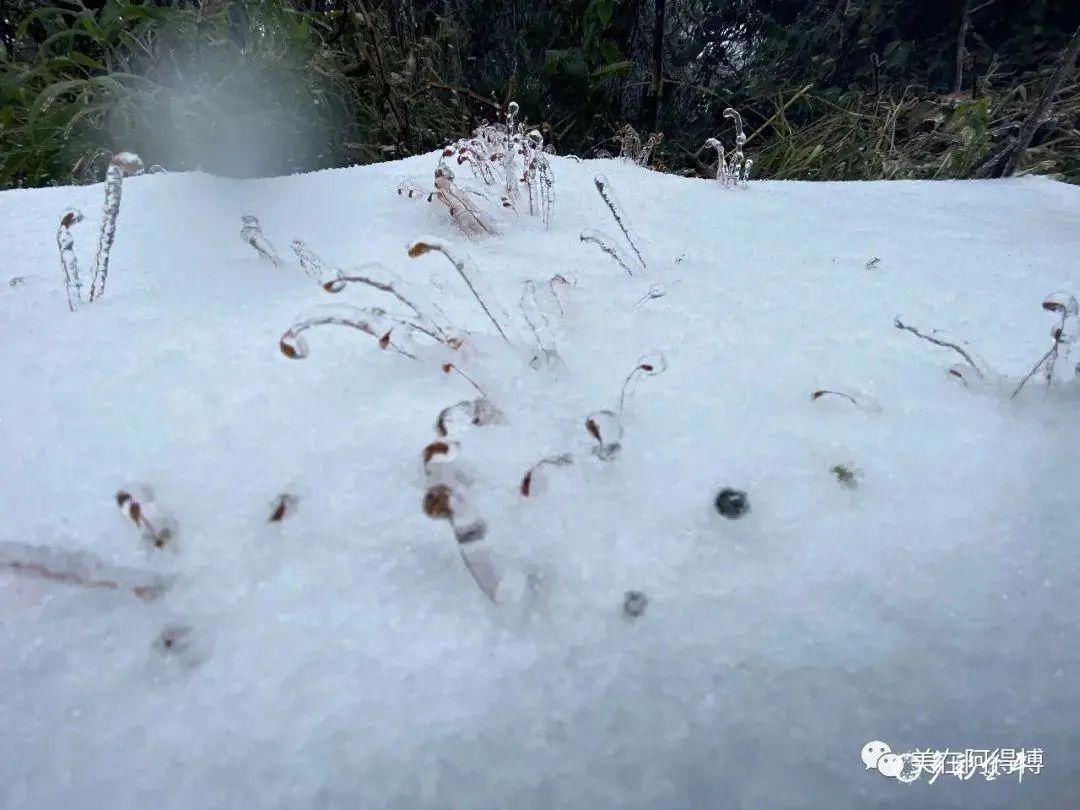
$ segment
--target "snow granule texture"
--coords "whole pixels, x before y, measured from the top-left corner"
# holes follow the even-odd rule
[[[0,568],[0,806],[5,810],[282,808],[830,808],[1078,808],[1080,789],[1080,384],[1063,374],[1049,391],[1038,377],[1013,401],[1010,390],[1050,346],[1045,294],[1080,287],[1080,189],[1048,181],[811,184],[759,182],[737,191],[606,161],[555,160],[557,203],[550,231],[530,216],[501,215],[502,236],[465,240],[440,207],[397,197],[398,179],[430,177],[436,158],[260,181],[230,181],[191,173],[125,179],[106,296],[69,314],[55,240],[60,211],[78,205],[88,220],[72,229],[82,268],[91,268],[102,186],[0,193],[0,472],[0,551],[97,559],[114,575],[172,577],[172,588],[155,602]],[[454,361],[486,391],[506,418],[461,434],[456,466],[489,530],[483,545],[502,582],[493,605],[470,578],[449,526],[424,517],[421,454],[442,408],[477,395],[462,376],[379,349],[374,337],[329,327],[308,332],[309,358],[285,359],[277,341],[296,318],[328,303],[390,306],[370,288],[327,295],[291,259],[275,268],[240,239],[241,215],[253,213],[279,249],[297,238],[344,270],[376,261],[428,293],[471,338]],[[567,277],[549,328],[561,361],[533,369],[528,343],[506,346],[444,256],[407,257],[406,245],[425,234],[441,239],[472,266],[513,318],[526,279],[543,295],[555,273]],[[872,739],[896,750],[1040,747],[1046,754],[1041,774],[903,784],[863,768],[859,750]],[[632,277],[578,233],[589,226],[620,236],[591,181],[601,171],[616,191],[650,268]],[[585,416],[617,407],[624,378],[646,353],[664,353],[667,372],[638,380],[626,400],[620,451],[607,462],[594,456]],[[174,542],[157,551],[115,506],[116,490],[142,484],[177,521]],[[945,372],[961,358],[893,327],[893,318],[969,343],[1002,380],[970,389]],[[713,500],[725,486],[745,493],[753,508],[736,521],[718,515]],[[522,475],[541,458],[569,453],[574,464],[542,466],[529,499],[519,493]],[[622,611],[627,591],[646,594],[649,608],[634,619]],[[283,493],[294,497],[282,521],[267,522]],[[856,486],[842,486],[832,468],[857,470]],[[841,390],[876,408],[810,392]]]

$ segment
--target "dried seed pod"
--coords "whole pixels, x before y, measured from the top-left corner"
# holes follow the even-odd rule
[[[287,493],[283,493],[277,497],[272,505],[270,516],[268,521],[273,523],[280,522],[295,512],[299,499],[294,495]]]
[[[647,596],[643,592],[637,591],[627,591],[624,596],[623,609],[624,615],[630,618],[638,618],[644,613],[648,604]]]
[[[423,498],[422,507],[425,515],[432,519],[439,520],[449,520],[453,517],[452,502],[452,491],[450,487],[444,484],[437,484],[428,488]]]
[[[125,516],[140,529],[145,540],[152,546],[159,549],[164,548],[173,542],[175,531],[174,522],[154,500],[152,491],[147,487],[138,487],[137,497],[126,490],[121,490],[116,493],[115,498],[118,507]]]
[[[593,453],[601,460],[606,461],[613,460],[618,454],[621,449],[622,425],[618,414],[608,410],[602,410],[591,413],[585,420],[586,431],[596,440],[597,444],[593,449]]]

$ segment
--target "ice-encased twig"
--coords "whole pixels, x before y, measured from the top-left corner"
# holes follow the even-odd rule
[[[559,357],[554,338],[551,331],[549,322],[536,297],[536,283],[530,279],[523,283],[523,291],[519,303],[522,313],[534,336],[538,347],[545,358],[550,361]]]
[[[325,264],[321,257],[316,253],[303,241],[295,238],[291,243],[290,247],[297,256],[305,274],[323,284],[323,279],[327,274]],[[340,275],[340,272],[335,270],[329,275]]]
[[[305,359],[311,352],[302,333],[316,327],[329,325],[346,327],[368,334],[376,339],[382,349],[391,348],[396,352],[411,359],[417,359],[415,355],[392,342],[391,333],[398,326],[403,326],[405,330],[418,329],[417,325],[390,315],[378,308],[341,307],[327,308],[327,315],[316,315],[300,321],[288,329],[279,340],[279,348],[283,354],[291,359]]]
[[[419,296],[405,280],[397,277],[391,282],[374,277],[375,272],[390,274],[385,268],[378,264],[370,264],[358,268],[349,275],[340,274],[321,285],[327,292],[336,293],[341,291],[349,284],[357,284],[369,287],[392,296],[414,313],[416,317],[415,327],[439,342],[446,343],[450,341],[453,329],[449,322],[441,323],[434,317],[426,313],[415,301]],[[364,271],[363,276],[358,271]]]
[[[434,483],[429,486],[424,495],[422,507],[425,514],[435,520],[445,520],[450,523],[463,563],[481,591],[490,601],[495,602],[499,579],[486,548],[487,524],[480,516],[467,493],[462,487],[441,483]]]
[[[630,259],[611,236],[596,229],[584,229],[580,235],[580,241],[594,244],[613,259],[630,275],[634,275],[631,265],[635,263]]]
[[[436,430],[440,437],[446,437],[463,429],[467,426],[481,426],[501,423],[504,419],[503,415],[490,399],[482,396],[472,400],[464,400],[443,409],[438,415],[435,426]]]
[[[1061,320],[1051,331],[1052,344],[1050,348],[1025,376],[1013,392],[1010,398],[1015,398],[1027,383],[1041,368],[1045,369],[1044,374],[1048,388],[1052,385],[1055,368],[1063,346],[1065,347],[1065,359],[1068,360],[1069,346],[1076,340],[1077,336],[1066,331],[1070,321],[1076,324],[1080,306],[1076,298],[1065,292],[1056,292],[1047,296],[1041,306],[1044,310],[1058,314]]]
[[[0,541],[0,568],[64,583],[78,585],[89,588],[130,592],[144,601],[150,601],[162,595],[172,585],[172,580],[156,575],[151,572],[113,566],[89,553],[60,550],[50,547]]]
[[[282,266],[282,261],[271,244],[263,234],[259,220],[256,216],[248,214],[241,217],[242,221],[241,237],[257,251],[261,257],[270,261],[276,266]]]
[[[573,465],[573,456],[569,452],[555,456],[545,457],[531,467],[523,477],[519,489],[523,497],[530,497],[532,493],[532,489],[536,474],[545,466],[555,466],[559,467]]]
[[[101,227],[90,292],[90,302],[95,301],[104,294],[111,251],[115,238],[117,220],[121,202],[123,177],[142,173],[143,163],[140,157],[133,153],[121,152],[112,157],[106,172],[105,185],[105,200]]]
[[[638,260],[642,269],[646,269],[647,265],[641,252],[635,242],[627,215],[619,204],[609,181],[604,175],[595,175],[594,184],[598,192],[608,208]]]
[[[984,378],[984,372],[980,367],[972,358],[970,354],[958,345],[923,333],[915,328],[903,323],[898,316],[894,321],[894,326],[899,329],[909,332],[922,339],[941,347],[951,349],[960,355],[973,370],[975,371],[979,378]]]
[[[606,409],[590,413],[585,420],[586,431],[596,440],[597,444],[593,449],[593,453],[602,461],[611,461],[617,456],[621,449],[621,440],[623,432],[622,424],[620,415]]]
[[[482,284],[479,273],[467,268],[466,261],[453,254],[445,243],[437,239],[424,238],[408,245],[408,256],[415,258],[431,251],[440,252],[452,264],[500,335],[508,343],[513,343],[506,330],[511,330],[511,317],[498,303],[493,293],[485,288],[483,296],[476,285]],[[505,329],[491,309],[493,308],[499,313],[506,325]],[[486,294],[488,301],[484,301]]]
[[[627,376],[622,387],[619,401],[618,414],[620,421],[624,413],[627,397],[633,393],[633,387],[637,380],[646,376],[657,376],[667,371],[667,363],[666,358],[662,352],[656,351],[643,356],[639,358],[634,368]]]
[[[74,239],[70,229],[83,220],[83,214],[77,209],[67,209],[62,215],[57,233],[57,242],[65,281],[65,285],[70,311],[74,312],[82,302],[81,295],[82,286],[79,271],[77,256],[74,250]]]

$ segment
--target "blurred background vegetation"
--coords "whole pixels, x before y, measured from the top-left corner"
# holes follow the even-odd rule
[[[756,176],[797,179],[953,178],[1036,171],[1080,183],[1080,84],[1069,47],[1080,25],[1078,0],[420,0],[114,0],[55,2],[0,0],[0,187],[96,182],[113,151],[130,150],[170,170],[199,169],[236,177],[273,175],[389,159],[429,151],[502,114],[512,99],[561,154],[588,156],[620,151],[616,135],[623,124],[665,135],[652,160],[655,168],[692,175],[709,175],[711,154],[701,147],[709,136],[732,142],[731,124],[721,114],[729,105],[743,112]],[[1031,140],[1022,153],[1012,148],[1018,138]],[[1043,115],[1032,115],[1052,95]]]

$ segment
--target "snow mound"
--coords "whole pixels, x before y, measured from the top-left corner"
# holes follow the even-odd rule
[[[1080,741],[1080,385],[1063,375],[1049,390],[1038,376],[1013,400],[1014,385],[1050,347],[1046,294],[1080,287],[1080,189],[1047,181],[813,184],[752,182],[747,190],[661,175],[618,162],[553,159],[557,201],[550,227],[505,211],[501,238],[465,239],[440,207],[395,194],[402,176],[429,177],[434,158],[242,183],[192,173],[126,178],[106,296],[69,313],[56,237],[60,212],[76,206],[94,223],[102,207],[102,186],[1,193],[0,453],[0,808],[29,808],[659,808],[1078,807],[1080,781],[1069,761]],[[262,237],[281,248],[294,239],[346,273],[375,263],[414,290],[465,338],[457,350],[407,334],[408,308],[362,283],[327,293],[286,253],[276,266],[240,238],[242,215],[257,215]],[[1041,774],[904,784],[863,768],[859,751],[873,739],[896,750],[1043,748]],[[387,334],[326,326],[305,332],[306,358],[285,357],[278,341],[300,318],[345,307],[386,308]],[[947,372],[959,355],[894,327],[894,318],[972,344],[1001,383],[971,386]],[[629,270],[579,235],[590,228],[624,239],[593,183],[603,173],[635,238]],[[425,517],[421,503],[433,482],[455,491],[453,524]],[[441,438],[435,421],[443,409],[481,396],[494,408],[489,419],[464,408]],[[484,311],[440,246],[463,261],[491,311]],[[94,227],[73,226],[74,250],[88,267]],[[722,488],[746,493],[744,508],[715,506]],[[485,531],[455,542],[477,520]]]

